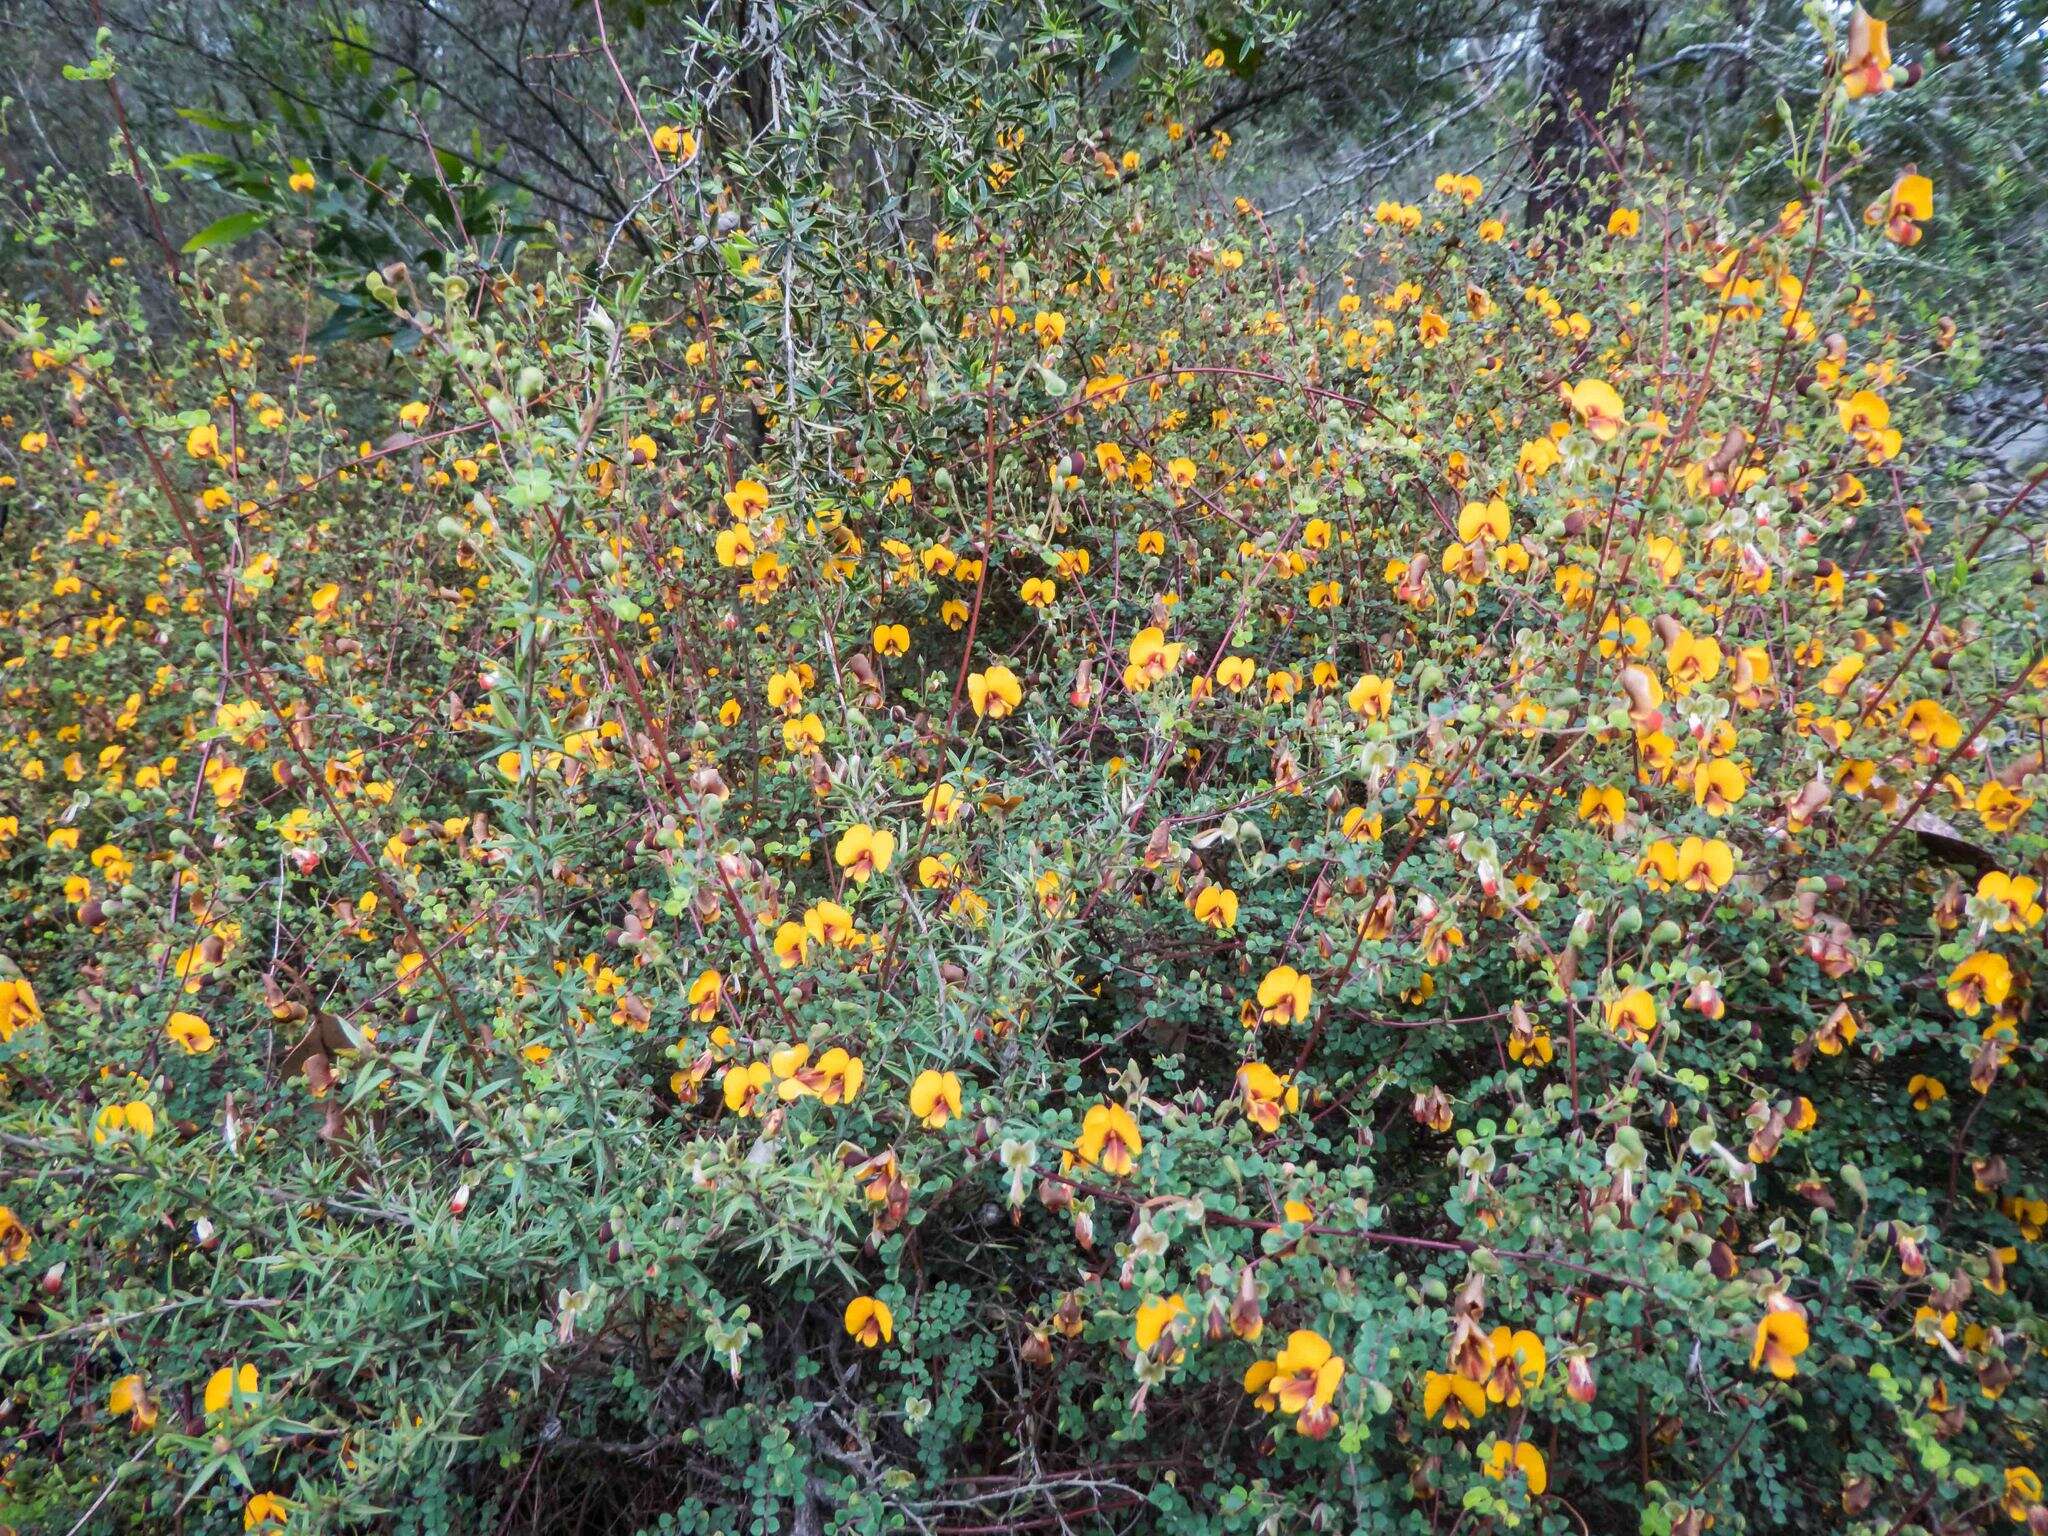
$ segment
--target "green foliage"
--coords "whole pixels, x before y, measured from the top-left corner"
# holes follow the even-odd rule
[[[632,171],[618,216],[571,230],[461,159],[343,180],[236,111],[194,122],[227,146],[170,163],[240,206],[158,251],[164,276],[103,262],[90,199],[52,195],[20,234],[52,277],[4,301],[8,568],[0,580],[0,883],[24,921],[0,963],[0,1518],[22,1530],[116,1529],[825,1531],[1433,1529],[1906,1531],[2027,1518],[2044,1412],[2042,1055],[2032,1011],[2048,821],[2037,513],[1947,453],[1944,402],[1983,348],[1892,293],[1900,245],[1850,216],[1894,184],[1851,147],[1862,119],[1831,95],[1763,213],[1625,159],[1608,229],[1520,229],[1475,179],[1350,213],[1312,245],[1231,196],[1213,105],[1287,49],[1285,18],[934,11],[913,78],[879,77],[853,45],[921,18],[789,9],[692,22],[694,96],[602,72],[616,111],[581,130]],[[319,68],[377,82],[377,31],[342,19]],[[1149,108],[1111,135],[1085,96],[1113,76]],[[1958,238],[1938,206],[1914,252]]]

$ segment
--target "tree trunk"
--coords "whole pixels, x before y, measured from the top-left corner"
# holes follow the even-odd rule
[[[1618,74],[1639,48],[1648,19],[1647,0],[1543,0],[1538,21],[1543,70],[1531,149],[1533,180],[1526,211],[1532,223],[1554,212],[1567,218],[1587,208],[1591,182],[1606,165],[1602,141],[1618,153],[1622,135],[1599,122],[1612,106],[1618,120],[1623,104],[1612,100]]]

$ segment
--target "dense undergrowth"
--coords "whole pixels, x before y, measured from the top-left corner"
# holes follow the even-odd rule
[[[313,262],[172,253],[181,318],[148,318],[133,268],[82,262],[6,308],[0,863],[11,913],[0,991],[1,1514],[19,1529],[326,1530],[1714,1530],[2042,1528],[2044,1089],[2034,998],[2048,839],[2048,685],[2031,493],[1989,496],[1944,452],[1943,399],[1971,384],[1976,343],[1937,313],[1895,304],[1869,264],[1942,228],[1925,182],[1854,155],[1835,93],[1790,170],[1811,191],[1765,219],[1620,163],[1589,227],[1525,229],[1470,176],[1360,211],[1317,247],[1188,193],[1178,125],[1160,121],[1057,216],[1005,210],[1042,166],[1015,125],[990,124],[968,213],[817,280],[790,230],[731,218],[716,146],[644,99],[655,263],[453,241],[444,264],[371,272],[361,294],[408,342],[309,344]]]

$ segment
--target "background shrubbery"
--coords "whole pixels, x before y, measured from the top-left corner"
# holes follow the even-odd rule
[[[1442,93],[1412,44],[1323,15],[754,9],[473,23],[459,67],[363,10],[306,32],[240,12],[81,37],[42,114],[98,112],[110,158],[8,181],[0,870],[14,922],[0,945],[0,1519],[23,1531],[1017,1531],[2041,1529],[2046,1094],[2034,999],[2048,842],[2041,476],[2022,450],[2041,357],[2021,246],[2040,192],[2005,155],[2040,135],[2037,34],[1965,6],[1921,42],[1902,18],[1889,90],[1844,92],[1873,35],[1818,13],[1771,43],[1700,8],[1663,16],[1626,111],[1571,112],[1552,56],[1500,74],[1483,47],[1536,46],[1566,20],[1441,44]],[[1660,157],[1655,101],[1732,50],[1752,66],[1684,162]],[[251,71],[297,39],[302,74],[176,102],[176,70],[227,35]],[[1343,163],[1383,98],[1431,154]],[[1299,129],[1321,110],[1336,165],[1303,187]],[[1522,107],[1551,147],[1516,171]]]

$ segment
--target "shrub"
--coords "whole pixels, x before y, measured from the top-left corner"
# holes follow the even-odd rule
[[[23,923],[0,988],[9,1510],[26,1527],[250,1529],[1074,1530],[1907,1528],[2040,1521],[2044,1090],[2027,1016],[2040,946],[2048,681],[2022,498],[1988,501],[1941,455],[1940,393],[1969,375],[1971,342],[1858,281],[1868,242],[1919,237],[1919,187],[1845,161],[1834,117],[1796,171],[1813,191],[1761,226],[1634,168],[1591,231],[1506,229],[1474,177],[1348,219],[1334,248],[1291,245],[1249,205],[1191,213],[1172,174],[1129,176],[1056,222],[1001,215],[1016,139],[998,144],[981,217],[854,262],[859,286],[793,294],[795,237],[758,224],[708,242],[680,203],[663,247],[698,255],[617,279],[541,252],[371,273],[365,292],[422,341],[362,415],[355,355],[298,342],[305,268],[188,272],[189,346],[150,328],[119,270],[7,310],[11,528],[0,858]],[[1872,230],[1842,227],[1850,185],[1881,200]]]

